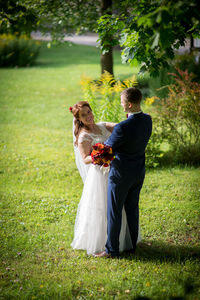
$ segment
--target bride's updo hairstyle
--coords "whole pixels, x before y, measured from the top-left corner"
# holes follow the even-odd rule
[[[88,107],[92,112],[92,110],[88,102],[86,101],[81,101],[77,103],[69,109],[72,114],[73,114],[74,118],[74,134],[76,138],[75,143],[75,145],[78,145],[78,139],[80,132],[81,128],[85,126],[84,125],[79,119],[80,115],[80,112],[83,107]]]

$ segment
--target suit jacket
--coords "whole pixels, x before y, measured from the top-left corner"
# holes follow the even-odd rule
[[[151,135],[152,129],[152,120],[149,114],[140,113],[131,115],[128,119],[121,122],[115,126],[113,131],[111,135],[104,143],[111,146],[115,155],[115,159],[112,161],[111,165],[109,178],[116,183],[123,183],[128,185],[134,183],[138,182],[144,178],[145,170],[145,149]]]

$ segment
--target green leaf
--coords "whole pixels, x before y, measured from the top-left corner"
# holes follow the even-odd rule
[[[125,23],[123,21],[119,21],[121,22],[118,22],[118,29],[121,30],[125,27]]]
[[[159,23],[162,21],[161,12],[159,10],[159,14],[158,12],[156,19],[156,22]]]
[[[153,49],[158,46],[159,42],[160,34],[159,32],[156,32],[153,37],[153,42],[151,48],[152,49]]]
[[[173,40],[174,40],[174,36],[172,30],[172,28],[161,28],[160,33],[160,41],[162,45],[164,48],[169,46],[171,45]]]
[[[144,64],[143,64],[140,69],[138,75],[144,75],[144,74],[147,70],[147,66]]]

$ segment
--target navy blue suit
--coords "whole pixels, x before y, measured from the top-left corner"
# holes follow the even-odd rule
[[[119,256],[119,237],[121,226],[122,208],[124,207],[126,212],[128,225],[131,237],[134,252],[138,236],[139,218],[139,208],[138,204],[139,200],[139,194],[142,187],[145,175],[145,149],[151,135],[152,129],[152,121],[150,116],[142,112],[140,113],[131,115],[127,120],[123,121],[116,125],[110,137],[104,143],[112,147],[116,158],[112,161],[109,174],[108,183],[108,200],[107,219],[108,223],[107,232],[108,235],[106,245],[106,252],[114,256]]]

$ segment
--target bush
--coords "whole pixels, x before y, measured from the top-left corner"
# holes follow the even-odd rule
[[[164,98],[168,96],[168,90],[167,86],[173,83],[174,82],[172,77],[169,74],[169,72],[175,72],[175,70],[173,66],[171,66],[167,69],[168,68],[162,68],[159,73],[159,76],[155,78],[150,77],[149,79],[149,83],[150,95],[154,95],[160,98]]]
[[[117,123],[124,120],[125,116],[120,104],[120,92],[125,88],[137,85],[137,81],[135,76],[126,79],[122,82],[114,80],[113,76],[106,71],[102,76],[100,80],[95,82],[90,78],[84,76],[81,81],[82,86],[85,100],[89,102],[93,111],[95,118],[96,122],[102,121],[113,122]],[[162,143],[160,127],[156,125],[158,120],[159,119],[153,118],[154,129],[150,140],[146,150],[146,166],[150,168],[158,166],[161,158],[163,154],[160,148],[161,143]],[[154,97],[150,98],[147,98],[145,102],[146,105],[152,104],[154,101]]]
[[[164,154],[162,150],[161,149],[162,140],[161,135],[156,129],[156,125],[157,123],[154,118],[153,121],[153,129],[152,134],[148,143],[146,150],[146,167],[149,168],[155,168],[159,166],[161,162],[161,158],[162,158]]]
[[[17,66],[28,66],[33,64],[39,53],[40,46],[39,42],[34,41],[25,36],[15,37],[17,36],[2,34],[4,35],[0,35],[0,66],[3,67],[12,66],[10,67]]]
[[[161,69],[158,76],[159,77],[153,78],[150,77],[148,81],[149,91],[150,96],[153,95],[157,96],[160,98],[166,98],[168,95],[168,85],[169,85],[175,82],[173,77],[169,75],[171,74],[169,73],[176,73],[177,68],[178,69],[182,69],[180,70],[184,71],[188,70],[189,73],[193,73],[195,75],[194,77],[195,81],[200,82],[200,62],[196,62],[196,56],[195,51],[191,53],[177,54],[174,59],[170,64],[170,66],[168,69],[164,68]]]
[[[153,125],[152,134],[148,143],[146,150],[146,166],[149,168],[154,168],[160,165],[161,161],[162,156],[163,158],[164,153],[161,149],[161,146],[164,141],[163,137],[161,124],[160,122],[160,118],[158,118],[152,109],[153,114],[152,115],[152,121]],[[154,100],[158,98],[154,96],[155,97],[148,98],[148,97],[145,99],[144,103],[146,106],[150,106],[156,101]]]
[[[179,55],[177,55],[174,61],[174,66],[179,69],[184,70],[182,71],[188,70],[189,73],[193,73],[195,76],[195,81],[200,82],[200,62],[198,62],[196,61],[196,57],[195,52],[191,52],[193,53],[186,53]]]
[[[169,93],[167,98],[162,100],[158,113],[162,129],[163,138],[165,138],[171,146],[173,155],[173,160],[179,163],[184,163],[193,164],[200,163],[200,84],[193,81],[194,77],[192,73],[189,74],[187,70],[183,71],[177,68],[177,74],[172,74],[175,83],[168,86]]]
[[[141,75],[138,75],[137,78],[138,83],[138,87],[141,91],[143,96],[143,98],[149,97],[150,95],[149,87],[149,83],[150,79],[149,74],[145,74]]]

